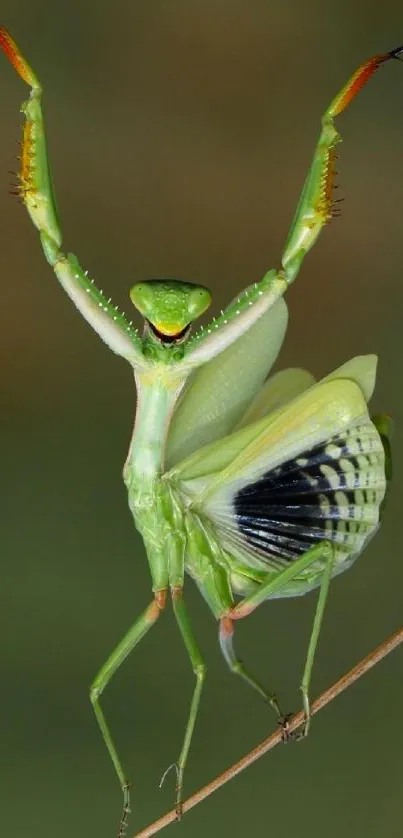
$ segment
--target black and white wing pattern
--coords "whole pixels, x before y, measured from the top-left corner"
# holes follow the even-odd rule
[[[243,546],[248,551],[252,550],[271,565],[279,565],[296,558],[315,544],[325,539],[334,542],[351,562],[358,555],[378,527],[379,511],[385,492],[384,449],[378,432],[371,422],[348,429],[343,435],[335,435],[326,442],[306,451],[265,473],[262,477],[238,490],[232,500],[230,518],[233,525],[228,528],[228,509],[215,507],[214,519],[229,549],[233,546]]]

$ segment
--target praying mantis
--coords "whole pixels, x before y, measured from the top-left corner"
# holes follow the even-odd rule
[[[176,761],[175,811],[181,816],[184,775],[206,672],[184,601],[185,573],[194,580],[218,623],[221,650],[230,669],[253,687],[272,707],[287,740],[287,720],[274,693],[263,687],[237,657],[234,645],[234,625],[269,598],[299,596],[316,588],[320,589],[301,684],[305,723],[297,738],[306,737],[310,727],[309,685],[331,577],[350,567],[378,528],[391,467],[390,445],[391,423],[387,415],[371,417],[366,406],[374,390],[377,358],[373,355],[355,357],[318,382],[304,369],[292,368],[268,377],[284,339],[288,316],[283,295],[298,274],[304,258],[336,211],[333,193],[335,150],[341,138],[333,123],[380,66],[402,56],[403,47],[375,56],[360,66],[323,113],[320,135],[281,259],[281,265],[241,292],[220,316],[191,336],[192,324],[210,307],[211,295],[207,288],[171,279],[137,282],[130,291],[131,300],[144,322],[141,335],[81,267],[74,254],[64,254],[49,165],[41,104],[42,86],[7,30],[0,26],[0,45],[21,77],[31,87],[29,99],[21,106],[24,117],[18,192],[39,234],[45,257],[72,302],[109,348],[132,366],[137,390],[137,405],[134,430],[123,472],[130,512],[143,539],[151,573],[153,597],[99,671],[90,688],[92,706],[122,789],[123,810],[118,829],[119,838],[124,835],[130,810],[130,786],[99,699],[116,671],[160,616],[169,597],[196,678],[181,750]]]

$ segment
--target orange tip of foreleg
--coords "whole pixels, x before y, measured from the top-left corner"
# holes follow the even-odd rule
[[[22,55],[18,47],[9,33],[3,26],[0,26],[0,45],[6,55],[17,72],[25,82],[33,88],[40,88],[40,84],[37,78],[31,68]]]
[[[403,45],[387,53],[377,55],[367,61],[359,67],[345,87],[340,92],[333,101],[327,113],[332,117],[336,116],[343,111],[369,80],[378,68],[383,64],[392,58],[402,60],[401,55],[403,52]]]

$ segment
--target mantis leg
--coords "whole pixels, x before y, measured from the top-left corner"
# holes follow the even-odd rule
[[[334,125],[334,118],[344,110],[380,66],[390,59],[398,59],[403,48],[400,47],[387,53],[375,56],[360,66],[332,101],[322,116],[322,128],[309,172],[302,190],[299,202],[288,237],[282,259],[285,277],[288,283],[292,282],[297,275],[305,255],[315,242],[323,226],[337,214],[337,203],[333,199],[333,186],[336,156],[335,147],[342,140]]]
[[[305,722],[298,738],[302,738],[308,735],[311,721],[311,715],[309,695],[309,689],[313,664],[318,641],[325,607],[327,599],[334,562],[334,549],[326,565],[323,575],[309,643],[307,655],[300,688],[302,693],[303,705],[305,713]]]
[[[176,811],[179,819],[182,812],[182,793],[184,773],[200,702],[202,688],[206,672],[206,668],[198,647],[188,616],[183,599],[183,587],[173,587],[172,592],[172,600],[175,616],[187,650],[196,679],[196,684],[193,692],[185,734],[179,758],[176,764],[177,773],[176,796]]]
[[[284,718],[275,695],[266,691],[261,685],[247,670],[243,664],[237,657],[233,646],[234,622],[230,617],[225,616],[220,619],[219,637],[221,649],[225,659],[232,672],[240,676],[257,691],[270,705],[274,710],[277,716],[279,723]]]
[[[88,276],[88,272],[82,270],[73,254],[66,255],[61,251],[62,235],[57,211],[47,150],[46,135],[41,103],[42,87],[36,75],[5,28],[0,25],[0,45],[20,76],[31,87],[30,98],[20,106],[25,118],[21,148],[21,169],[19,175],[18,191],[34,224],[39,231],[42,246],[47,260],[53,268],[61,284],[80,312],[94,329],[113,351],[130,361],[137,361],[141,367],[141,342],[136,331],[126,319]]]
[[[302,738],[308,734],[311,716],[309,698],[308,694],[314,658],[316,650],[333,567],[334,555],[334,548],[330,542],[324,541],[313,547],[305,553],[290,566],[262,584],[258,591],[246,598],[240,603],[229,611],[220,621],[220,643],[224,656],[233,672],[240,675],[266,698],[277,713],[279,722],[286,726],[287,717],[282,715],[275,697],[264,692],[258,683],[249,674],[235,656],[232,645],[233,625],[234,620],[243,618],[249,614],[265,600],[280,592],[283,588],[311,565],[317,561],[325,562],[320,589],[301,685],[301,689],[306,720],[303,730],[298,738]]]
[[[129,785],[121,763],[102,709],[99,699],[110,680],[121,664],[138,643],[157,620],[161,611],[165,607],[166,597],[166,591],[157,591],[153,601],[136,621],[102,667],[93,682],[90,689],[90,697],[101,732],[118,776],[123,794],[123,811],[118,832],[118,838],[122,838],[124,834],[130,809],[130,802]]]
[[[335,149],[341,138],[334,126],[334,120],[348,105],[380,66],[391,59],[400,59],[403,50],[402,46],[389,52],[377,55],[361,65],[329,105],[322,118],[322,129],[314,154],[313,160],[304,185],[281,259],[282,270],[269,270],[261,280],[243,291],[206,329],[191,340],[182,366],[189,369],[210,360],[251,327],[284,293],[297,276],[304,257],[315,243],[323,227],[337,212],[337,203],[333,198],[336,153]]]
[[[307,569],[316,562],[326,563],[333,558],[333,545],[328,541],[323,541],[308,550],[301,556],[297,559],[293,561],[283,570],[275,574],[271,574],[266,582],[263,582],[256,592],[245,598],[237,605],[228,611],[226,616],[228,616],[232,619],[242,619],[254,611],[261,603],[277,594],[290,582],[295,581],[299,574]]]

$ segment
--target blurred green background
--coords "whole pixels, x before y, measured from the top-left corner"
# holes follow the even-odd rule
[[[358,64],[403,42],[403,15],[401,2],[231,0],[180,0],[77,2],[9,0],[2,3],[2,22],[11,29],[45,86],[47,123],[58,199],[66,243],[114,299],[129,312],[128,288],[142,278],[172,276],[207,284],[214,292],[216,310],[278,261],[317,136],[321,112]],[[1,409],[1,727],[0,834],[9,836],[113,838],[121,804],[120,792],[86,695],[91,678],[150,597],[148,568],[128,512],[121,473],[131,431],[135,398],[131,371],[95,337],[62,293],[42,257],[35,232],[17,201],[8,195],[8,169],[16,168],[21,103],[28,90],[1,58],[0,198],[2,282],[0,342],[2,354]],[[396,62],[383,68],[338,123],[344,138],[339,165],[339,195],[346,197],[342,217],[327,228],[288,295],[291,321],[279,365],[305,365],[320,377],[355,354],[375,351],[381,356],[374,411],[386,410],[396,419],[395,480],[382,529],[354,568],[333,583],[313,680],[315,695],[399,626],[402,616],[403,561],[400,541],[402,470],[402,313],[403,67]],[[271,834],[281,838],[292,836],[402,836],[402,649],[393,654],[316,718],[311,737],[301,745],[278,748],[168,830],[180,836]],[[129,836],[172,805],[173,776],[158,791],[159,776],[177,754],[194,681],[170,610],[116,676],[103,702],[124,763],[135,786]],[[229,674],[219,653],[214,621],[190,582],[188,600],[209,671],[187,777],[187,794],[203,784],[273,730],[271,713],[253,692]],[[276,688],[286,709],[299,709],[298,683],[314,608],[314,596],[265,605],[238,629],[239,650],[254,672]]]

